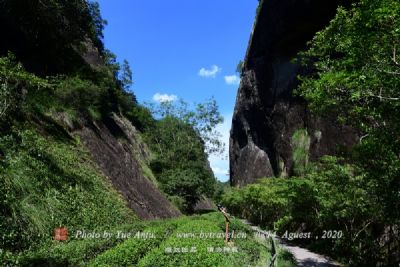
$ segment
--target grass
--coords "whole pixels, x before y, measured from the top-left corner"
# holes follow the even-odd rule
[[[224,217],[219,213],[211,213],[209,214],[148,222],[143,222],[115,227],[110,230],[113,234],[111,238],[87,239],[79,239],[73,237],[65,242],[52,241],[38,251],[32,252],[23,260],[23,266],[88,266],[92,267],[103,266],[111,267],[124,266],[140,266],[144,267],[163,266],[208,266],[212,267],[249,266],[265,266],[271,259],[271,247],[256,240],[250,228],[234,218],[231,223],[231,230],[235,231],[237,238],[233,238],[233,243],[227,245],[224,241]],[[131,232],[133,237],[127,239],[116,239],[118,231]],[[279,255],[279,267],[294,266],[291,262]],[[146,238],[140,238],[134,235],[138,233],[150,234]],[[212,233],[216,235],[205,237],[205,233]],[[190,234],[195,236],[184,236]],[[215,251],[210,251],[211,247]]]
[[[233,243],[228,245],[224,241],[224,219],[221,213],[212,213],[199,216],[184,217],[176,219],[152,222],[144,231],[154,233],[155,238],[151,239],[142,239],[132,238],[106,251],[95,258],[90,262],[89,266],[139,266],[143,267],[152,266],[222,266],[264,266],[271,257],[270,246],[266,246],[255,239],[250,228],[234,218],[231,223],[231,229],[235,231],[237,236],[240,232],[242,238],[233,238]],[[280,262],[279,266],[294,266],[292,262],[280,256]],[[205,237],[206,233],[212,233],[216,235]]]
[[[234,218],[230,229],[246,235],[245,238],[233,238],[234,243],[229,245],[224,243],[224,218],[220,213],[216,213],[149,222],[139,221],[133,212],[128,209],[124,201],[90,159],[89,153],[83,148],[78,139],[54,136],[49,138],[25,125],[12,134],[0,139],[0,149],[4,154],[1,159],[0,164],[2,206],[6,205],[7,213],[2,214],[0,235],[3,239],[0,260],[4,266],[211,266],[262,266],[271,256],[270,249],[256,241],[250,229]],[[75,236],[78,230],[101,233],[107,231],[111,233],[111,238],[83,239]],[[68,226],[69,240],[61,243],[53,240],[53,229],[60,226]],[[141,232],[153,234],[154,238],[118,238],[118,231],[134,233]],[[212,233],[217,236],[206,238],[200,238],[201,233]],[[184,238],[179,234],[192,233],[198,237]],[[189,252],[195,247],[195,251]]]
[[[300,129],[296,130],[292,137],[291,144],[292,144],[293,152],[293,158],[294,172],[299,175],[304,174],[306,169],[309,162],[310,137],[306,129]]]
[[[28,251],[33,251],[50,242],[53,234],[53,228],[61,226],[68,226],[70,232],[79,229],[98,229],[120,225],[124,223],[134,223],[137,219],[136,215],[128,208],[125,202],[108,181],[97,169],[86,151],[73,139],[66,141],[55,138],[45,137],[37,132],[25,126],[25,130],[18,130],[15,134],[0,138],[0,149],[4,154],[0,161],[1,205],[7,211],[1,214],[1,226],[0,231],[1,243],[3,248],[0,254],[15,254],[16,258]]]

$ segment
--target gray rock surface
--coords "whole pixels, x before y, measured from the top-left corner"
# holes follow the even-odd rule
[[[274,176],[284,176],[293,174],[293,152],[292,135],[299,129],[306,129],[310,138],[310,145],[309,156],[312,161],[325,154],[336,154],[347,149],[357,140],[355,132],[348,127],[342,126],[328,117],[318,118],[308,112],[306,101],[293,95],[293,90],[298,84],[297,75],[313,71],[292,62],[299,52],[306,48],[307,41],[311,40],[317,31],[323,29],[334,16],[337,7],[341,1],[337,0],[324,1],[312,0],[264,0],[260,9],[249,44],[245,59],[240,87],[238,91],[232,123],[230,142],[230,180],[232,186],[241,186],[255,181],[259,178]]]
[[[142,219],[155,219],[175,217],[182,215],[169,201],[165,195],[150,180],[144,176],[140,162],[140,158],[148,158],[148,152],[145,144],[140,140],[134,127],[130,122],[123,118],[114,114],[114,115],[104,122],[88,123],[73,132],[80,137],[83,144],[88,150],[94,162],[98,165],[100,170],[107,176],[115,189],[119,191],[130,207]]]

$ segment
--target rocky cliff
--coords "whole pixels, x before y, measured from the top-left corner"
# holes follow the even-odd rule
[[[265,0],[261,2],[245,59],[233,117],[230,141],[230,169],[231,185],[238,186],[248,184],[262,177],[291,175],[294,169],[293,158],[293,136],[298,129],[305,129],[308,140],[307,148],[311,161],[323,155],[337,153],[341,147],[347,147],[354,143],[356,135],[349,127],[342,126],[328,118],[318,118],[312,115],[307,109],[307,104],[300,98],[293,95],[293,90],[298,84],[297,75],[311,71],[304,67],[294,63],[293,60],[300,51],[306,48],[307,42],[333,18],[337,7],[341,1],[335,0],[328,1],[306,0]]]
[[[114,115],[104,123],[94,123],[89,127],[85,127],[76,131],[85,146],[89,151],[93,159],[98,165],[100,169],[110,180],[114,186],[126,200],[130,208],[142,219],[156,219],[180,216],[180,212],[170,203],[166,197],[156,186],[155,182],[145,175],[145,168],[149,172],[151,172],[147,166],[149,154],[147,147],[141,140],[134,126],[127,119]]]
[[[149,151],[145,143],[142,141],[138,132],[130,121],[115,113],[104,121],[87,121],[82,119],[78,122],[72,123],[67,114],[60,114],[54,115],[57,121],[67,129],[72,135],[77,136],[88,151],[92,160],[98,167],[101,172],[106,176],[113,186],[122,196],[130,208],[142,219],[156,219],[174,217],[182,215],[169,201],[166,197],[157,187],[155,179],[152,175],[151,171],[147,165],[149,162]]]
[[[146,144],[140,140],[140,135],[130,121],[124,118],[120,110],[117,98],[111,99],[110,95],[125,94],[115,74],[111,74],[107,60],[111,56],[104,52],[104,46],[102,42],[102,29],[100,10],[85,0],[61,3],[55,1],[22,1],[0,1],[0,31],[3,37],[0,46],[0,58],[11,52],[17,61],[29,72],[41,77],[57,76],[65,78],[75,76],[97,86],[96,93],[92,96],[90,88],[82,88],[82,94],[76,95],[69,100],[61,99],[47,106],[39,112],[38,109],[27,108],[28,113],[35,114],[39,122],[51,112],[53,117],[47,119],[52,122],[47,128],[65,128],[69,135],[79,138],[81,142],[76,146],[84,148],[90,155],[89,166],[95,165],[96,169],[102,173],[126,201],[127,205],[142,219],[154,219],[179,216],[180,212],[174,207],[157,187],[157,183],[148,165],[149,161]],[[101,119],[89,119],[85,114],[86,105],[78,101],[71,109],[79,115],[71,116],[62,111],[74,97],[80,99],[86,97],[90,98],[90,105],[97,106]],[[43,93],[37,100],[50,103],[64,93],[55,92],[49,94]],[[30,116],[19,114],[20,119],[30,124]],[[26,89],[19,97],[23,99],[32,97]],[[77,91],[73,84],[68,84],[64,91]],[[40,130],[44,127],[43,123],[36,129]],[[54,137],[50,131],[46,136]],[[76,145],[68,144],[72,150]],[[0,81],[6,84],[2,75]],[[100,106],[108,111],[100,111]],[[17,80],[17,84],[25,83]]]

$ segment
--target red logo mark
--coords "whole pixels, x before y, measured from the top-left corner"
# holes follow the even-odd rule
[[[61,227],[59,228],[55,228],[54,233],[54,239],[58,241],[66,241],[68,238],[68,229],[65,227]]]

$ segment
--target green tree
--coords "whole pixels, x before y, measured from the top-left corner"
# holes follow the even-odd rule
[[[162,186],[161,187],[167,194],[180,197],[184,201],[183,206],[183,211],[189,213],[193,211],[194,206],[202,194],[212,197],[214,193],[216,180],[209,165],[207,152],[212,153],[220,151],[222,144],[219,140],[214,127],[222,121],[218,108],[214,100],[201,104],[196,105],[194,108],[190,109],[188,104],[181,100],[176,104],[170,101],[162,102],[158,105],[151,105],[150,108],[157,120],[153,127],[146,131],[145,134],[151,149],[154,153],[155,157],[151,164],[152,169]]]
[[[209,178],[206,176],[210,174],[205,174],[205,177],[200,173],[195,170],[191,169],[179,169],[166,172],[164,177],[165,181],[162,185],[162,190],[168,194],[172,196],[178,196],[184,200],[182,208],[184,212],[188,213],[192,213],[193,209],[196,204],[200,199],[203,194],[207,192],[207,184],[204,182]]]
[[[291,145],[293,149],[293,170],[295,174],[300,176],[306,172],[307,166],[309,162],[309,160],[310,138],[308,134],[307,129],[299,129],[292,135]]]
[[[211,98],[203,103],[199,103],[194,106],[191,109],[186,101],[180,100],[176,103],[172,101],[164,101],[157,105],[151,104],[147,104],[156,118],[160,118],[173,117],[178,119],[193,128],[193,129],[201,139],[204,144],[206,153],[220,155],[224,152],[224,145],[221,139],[221,135],[215,127],[223,122],[223,117],[220,115],[218,106],[215,99]]]
[[[131,87],[133,84],[132,72],[128,61],[125,59],[121,67],[121,73],[119,79],[120,80],[125,91],[129,91]]]
[[[84,0],[68,1],[48,0],[44,1],[34,0],[5,0],[0,2],[0,16],[1,20],[0,27],[3,41],[0,45],[0,54],[9,51],[14,52],[19,60],[22,61],[27,69],[43,76],[51,74],[68,73],[82,69],[83,64],[81,55],[87,47],[87,45],[92,45],[99,50],[100,56],[104,50],[102,39],[103,35],[102,31],[106,22],[101,17],[99,7],[97,2]]]
[[[41,88],[50,87],[50,85],[47,81],[25,71],[23,67],[20,63],[17,63],[15,56],[10,53],[6,57],[0,58],[0,123],[11,119],[22,111],[24,102],[28,94],[39,91]]]
[[[240,60],[238,64],[237,63],[236,72],[240,75],[242,75],[244,66],[244,64],[243,60]]]
[[[350,125],[359,132],[359,141],[348,156],[342,159],[325,157],[316,162],[306,164],[309,139],[307,132],[300,130],[293,134],[294,160],[307,167],[298,172],[301,178],[278,179],[265,179],[256,184],[232,191],[224,196],[223,201],[233,212],[246,217],[257,223],[273,227],[280,233],[287,231],[311,231],[318,234],[324,230],[334,229],[343,233],[342,238],[312,240],[310,245],[314,248],[337,257],[350,266],[397,266],[400,256],[399,237],[395,230],[400,223],[400,141],[399,137],[400,123],[400,97],[398,88],[400,84],[400,66],[398,56],[400,44],[400,2],[393,0],[361,0],[347,9],[339,8],[336,15],[327,28],[318,33],[310,43],[310,49],[300,54],[301,62],[312,70],[309,75],[300,77],[301,82],[297,93],[306,99],[312,111],[322,116],[337,116],[338,121]]]
[[[354,127],[360,134],[359,144],[355,146],[353,154],[349,160],[364,173],[359,178],[368,196],[362,199],[368,204],[365,208],[368,215],[362,219],[360,232],[354,241],[365,251],[357,251],[364,254],[364,259],[370,259],[370,263],[382,261],[387,265],[399,258],[399,238],[391,233],[386,245],[393,249],[388,252],[381,248],[363,247],[368,242],[373,243],[384,235],[386,229],[391,229],[400,223],[400,140],[399,136],[400,126],[400,62],[398,54],[400,46],[400,2],[393,0],[362,0],[348,9],[339,8],[335,18],[326,29],[318,33],[310,43],[310,49],[301,55],[305,63],[316,70],[313,75],[301,77],[302,83],[297,92],[308,101],[312,110],[320,114],[335,114],[340,121]],[[379,203],[380,208],[374,209],[375,203]]]

